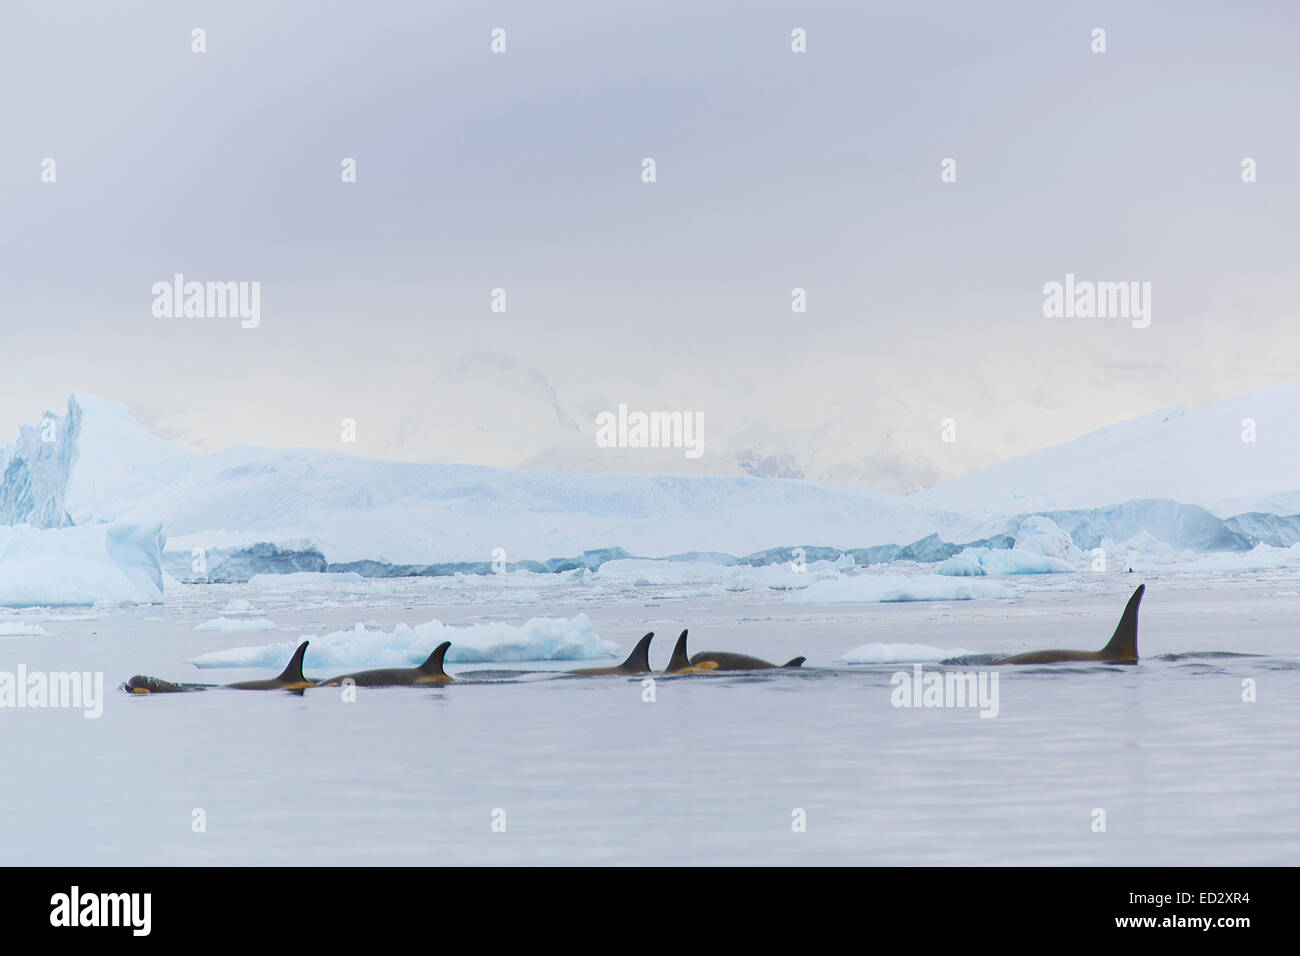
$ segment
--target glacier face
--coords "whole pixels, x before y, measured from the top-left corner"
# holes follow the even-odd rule
[[[66,497],[71,474],[78,455],[82,410],[74,395],[69,401],[66,414],[61,416],[48,411],[38,424],[21,426],[16,440],[0,449],[0,524],[13,526],[23,524],[39,529],[68,528],[73,522],[66,509]]]

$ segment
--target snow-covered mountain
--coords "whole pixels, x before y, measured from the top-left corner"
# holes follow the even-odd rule
[[[1193,411],[1178,407],[1112,425],[1070,441],[954,478],[909,496],[917,505],[969,513],[1008,514],[1069,509],[1094,509],[1136,499],[1163,498],[1201,506],[1222,518],[1253,511],[1287,516],[1300,513],[1300,383],[1288,383],[1209,404]]]
[[[806,403],[786,394],[786,386],[741,375],[729,383],[725,402],[703,383],[684,380],[671,369],[649,379],[612,385],[595,374],[589,379],[558,381],[541,368],[501,351],[479,350],[463,355],[416,383],[385,440],[368,448],[385,459],[420,463],[474,461],[499,468],[623,475],[654,473],[817,479],[907,493],[951,474],[995,460],[987,448],[977,448],[974,441],[948,445],[938,441],[939,421],[931,404],[910,402],[888,383],[867,382],[820,367],[795,366],[790,381],[818,379],[822,401],[813,415]],[[680,449],[598,447],[595,441],[598,415],[625,402],[634,408],[661,408],[666,396],[674,396],[671,407],[694,410],[706,419],[706,454],[686,459]]]

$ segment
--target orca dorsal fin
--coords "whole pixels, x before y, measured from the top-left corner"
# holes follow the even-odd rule
[[[306,680],[303,674],[303,661],[309,641],[303,641],[297,648],[286,667],[276,680],[292,684],[302,683]]]
[[[806,657],[800,656],[792,659],[782,666],[784,668],[799,668],[806,661]]]
[[[633,673],[649,672],[650,668],[648,653],[650,643],[654,632],[649,632],[641,638],[627,659],[620,665],[619,669]]]
[[[1104,660],[1129,661],[1138,661],[1137,638],[1138,608],[1145,589],[1145,584],[1138,586],[1130,598],[1118,625],[1112,637],[1101,653]]]
[[[445,641],[439,645],[417,669],[426,675],[447,677],[443,667],[445,655],[451,645],[451,641]]]
[[[689,656],[687,650],[687,639],[688,631],[684,629],[681,633],[675,645],[667,668],[664,673],[674,673],[685,669],[690,666]]]

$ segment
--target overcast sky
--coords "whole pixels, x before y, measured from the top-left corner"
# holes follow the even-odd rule
[[[1295,3],[796,3],[657,0],[653,3],[224,2],[5,3],[0,19],[0,442],[78,389],[121,400],[153,431],[203,451],[238,444],[321,447],[415,460],[600,470],[741,473],[743,457],[785,457],[804,473],[906,489],[1172,404],[1195,405],[1299,377],[1300,10]],[[603,454],[593,441],[595,415],[622,402],[638,409],[700,411],[706,423],[704,456]],[[261,322],[154,317],[151,287],[179,272],[189,280],[261,282]],[[1087,280],[1151,282],[1151,321],[1043,317],[1043,286],[1070,273]],[[357,420],[357,443],[340,444],[342,418]],[[808,312],[791,312],[792,288],[807,289]],[[357,183],[340,182],[343,158],[356,158]],[[507,312],[489,311],[495,287],[507,289]],[[792,29],[806,29],[807,53],[791,52]],[[941,443],[941,420],[952,417],[959,441]],[[956,159],[957,182],[939,181],[944,158]],[[1241,182],[1245,157],[1256,159],[1258,182]],[[205,29],[207,53],[191,52],[193,28]],[[506,54],[489,49],[495,27],[506,30]],[[657,182],[642,183],[643,158],[655,159]],[[1095,27],[1106,29],[1106,53],[1092,52]],[[41,182],[44,159],[55,159],[56,182]]]

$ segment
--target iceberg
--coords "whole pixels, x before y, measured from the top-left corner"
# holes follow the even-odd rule
[[[0,526],[0,606],[16,607],[159,603],[163,595],[161,557],[165,541],[160,525],[117,524],[41,529],[28,525]]]
[[[1012,550],[1019,552],[1023,555],[1037,555],[1064,560],[1082,558],[1082,552],[1075,546],[1070,534],[1065,531],[1049,518],[1041,515],[1032,515],[1023,520],[1017,533]]]
[[[934,569],[937,574],[961,577],[1038,574],[1067,572],[1077,570],[1075,566],[1063,560],[1029,551],[1007,550],[994,550],[986,548],[966,548],[959,554],[936,565]]]

